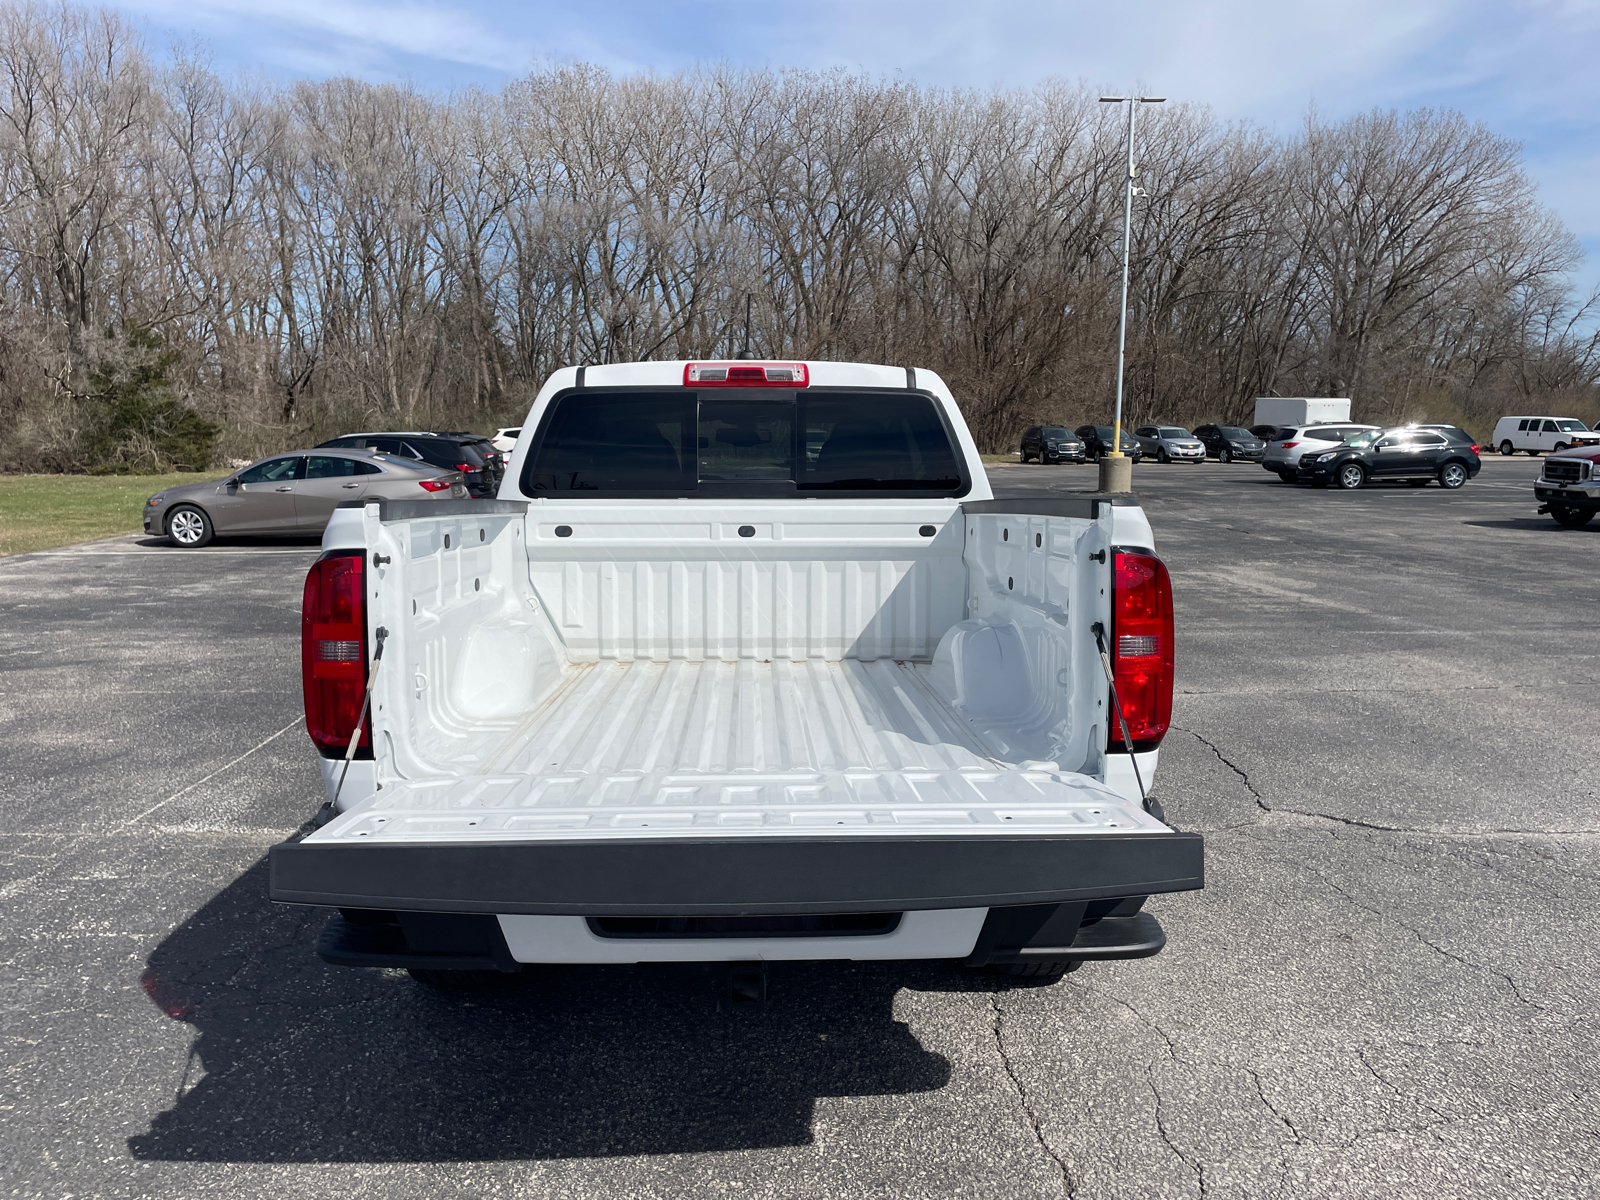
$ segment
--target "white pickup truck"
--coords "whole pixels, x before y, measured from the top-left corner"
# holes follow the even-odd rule
[[[1048,977],[1087,961],[1154,955],[1166,940],[1145,899],[1203,886],[1203,839],[1168,827],[1147,791],[1171,714],[1174,609],[1146,516],[1125,496],[994,501],[978,452],[947,386],[930,371],[842,362],[639,362],[559,370],[536,397],[497,500],[358,502],[336,511],[304,591],[303,660],[307,718],[332,799],[314,830],[271,851],[271,897],[335,910],[316,947],[329,963],[406,968],[425,982],[467,981],[534,963],[726,962],[814,959],[943,959]]]

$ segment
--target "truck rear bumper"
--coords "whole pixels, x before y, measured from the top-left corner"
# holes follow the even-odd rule
[[[1195,833],[1134,834],[904,837],[532,841],[491,844],[374,844],[294,842],[274,846],[270,854],[270,897],[284,903],[395,911],[586,916],[709,916],[896,912],[1051,904],[1202,889],[1204,840]]]
[[[380,918],[357,923],[336,914],[324,927],[315,946],[319,956],[332,965],[429,970],[514,972],[531,963],[606,964],[649,962],[711,962],[953,959],[975,967],[992,964],[1121,960],[1153,956],[1165,946],[1166,936],[1154,917],[1144,912],[1086,920],[1083,905],[907,913],[892,932],[880,936],[728,938],[596,938],[580,918],[401,913],[365,915]],[[523,921],[568,926],[560,931],[518,928]]]

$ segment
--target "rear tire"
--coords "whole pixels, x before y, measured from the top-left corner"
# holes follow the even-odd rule
[[[992,964],[989,969],[996,974],[1011,978],[1024,978],[1053,980],[1078,970],[1082,965],[1082,960],[1024,962]]]
[[[435,990],[446,992],[477,991],[496,985],[507,977],[502,972],[491,970],[453,970],[422,968],[408,968],[408,974],[417,982]]]
[[[169,541],[178,548],[191,549],[204,547],[214,539],[214,528],[208,516],[203,510],[193,506],[184,505],[173,509],[167,516],[166,530]]]
[[[1550,512],[1551,517],[1560,525],[1566,528],[1582,528],[1590,522],[1595,514],[1593,510],[1584,510],[1568,507],[1554,508]]]
[[[1456,462],[1450,462],[1440,468],[1438,479],[1440,486],[1448,490],[1458,489],[1466,483],[1469,477],[1466,467]]]
[[[1336,475],[1335,481],[1338,487],[1345,490],[1352,490],[1359,489],[1366,481],[1366,471],[1359,463],[1349,462],[1340,467]]]
[[[1512,456],[1515,451],[1514,447],[1510,440],[1500,442],[1499,451],[1503,456]]]

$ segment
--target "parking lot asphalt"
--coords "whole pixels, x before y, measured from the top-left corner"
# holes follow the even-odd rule
[[[1350,493],[1291,488],[1255,466],[1142,465],[1134,475],[1178,594],[1179,690],[1155,788],[1173,823],[1208,835],[1208,889],[1151,902],[1171,940],[1155,959],[1090,966],[1052,985],[1019,987],[938,964],[798,964],[777,968],[764,1011],[718,1013],[708,973],[689,967],[542,969],[468,1000],[431,993],[397,973],[326,968],[310,952],[318,914],[265,900],[265,850],[300,826],[322,799],[316,763],[300,723],[299,589],[314,543],[234,542],[184,553],[133,537],[0,560],[0,899],[4,1054],[0,1079],[0,1193],[11,1196],[555,1196],[1592,1197],[1599,1127],[1594,919],[1600,866],[1596,528],[1565,531],[1533,510],[1534,460],[1493,458],[1461,492],[1386,486]],[[1090,489],[1094,468],[999,465],[989,472],[1000,496]]]

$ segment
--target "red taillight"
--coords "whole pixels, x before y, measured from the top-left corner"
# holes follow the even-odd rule
[[[1471,446],[1472,453],[1476,454],[1480,454],[1480,447],[1475,444]]]
[[[1127,550],[1115,554],[1111,657],[1117,693],[1134,751],[1141,752],[1157,747],[1170,726],[1174,675],[1174,617],[1170,576],[1162,560],[1151,554]],[[1112,721],[1110,743],[1111,750],[1126,750],[1119,723]]]
[[[436,479],[418,480],[420,487],[430,492],[437,492],[446,490],[452,487],[452,483],[448,480]]]
[[[805,387],[809,385],[808,366],[804,363],[791,362],[783,363],[710,362],[685,364],[683,385],[701,387],[716,386],[760,387],[764,386]]]
[[[469,464],[463,463],[455,464],[455,469],[463,473],[470,473],[478,469]]]
[[[1290,449],[1300,444],[1294,441],[1288,441],[1281,444],[1280,448],[1285,449]]]
[[[304,586],[302,612],[302,670],[307,729],[314,743],[325,756],[343,756],[359,718],[365,691],[367,668],[363,553],[358,551],[341,551],[317,561],[310,570]],[[356,757],[371,758],[369,722],[363,726]]]

